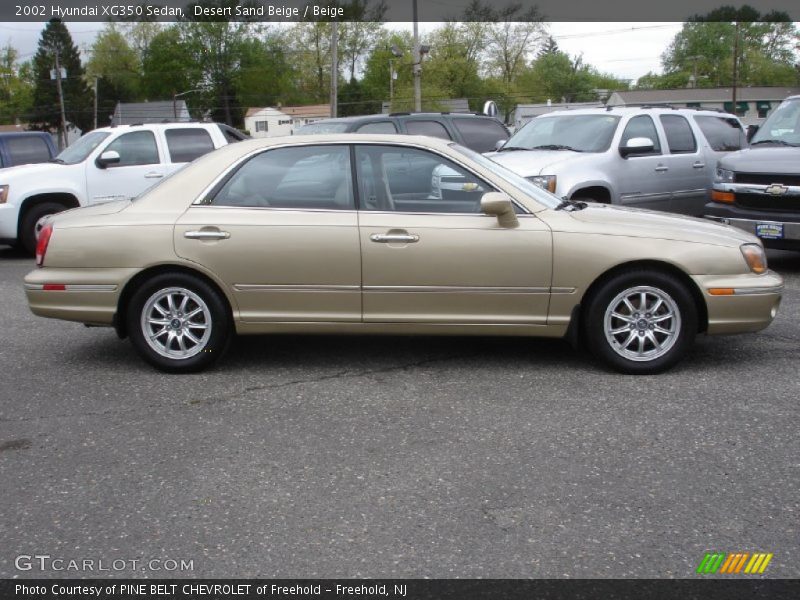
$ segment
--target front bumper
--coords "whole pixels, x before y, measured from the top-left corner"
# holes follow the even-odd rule
[[[767,327],[776,316],[781,300],[784,287],[784,279],[772,270],[760,275],[752,273],[728,276],[710,275],[692,277],[702,292],[705,300],[708,314],[708,334],[731,334],[758,331]],[[722,289],[725,293],[720,295]]]

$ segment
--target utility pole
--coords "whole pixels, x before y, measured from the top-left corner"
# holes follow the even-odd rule
[[[334,20],[331,24],[331,73],[330,96],[330,111],[333,118],[338,117],[338,21]]]
[[[98,82],[99,78],[96,76],[94,79],[94,117],[93,121],[94,125],[93,128],[97,130],[98,122]]]
[[[62,80],[60,63],[59,48],[57,45],[55,48],[55,76],[60,107],[59,145],[59,150],[63,150],[66,146],[66,123],[64,102],[62,86]]]
[[[732,111],[734,115],[737,113],[737,105],[736,107],[737,99],[738,55],[739,33],[739,23],[738,21],[734,23],[735,29],[734,47],[733,56],[733,73],[732,96],[732,101],[733,107]]]
[[[417,0],[413,0],[413,41],[414,45],[413,52],[413,71],[414,91],[415,111],[420,113],[422,109],[421,94],[421,59],[419,39],[418,28],[418,13]]]

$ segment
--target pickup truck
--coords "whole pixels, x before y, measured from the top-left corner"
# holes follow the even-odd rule
[[[734,226],[759,236],[765,247],[790,250],[800,250],[800,96],[790,96],[783,101],[754,134],[749,148],[729,155],[719,161],[716,171],[716,179],[711,192],[711,201],[705,207],[704,217]]]
[[[160,123],[101,128],[87,133],[48,163],[19,166],[0,171],[0,243],[20,246],[31,255],[35,252],[37,227],[46,216],[68,209],[135,197],[186,163],[217,148],[247,138],[244,134],[228,126],[214,123]]]

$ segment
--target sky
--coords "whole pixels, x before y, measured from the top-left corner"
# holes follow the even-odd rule
[[[600,71],[612,74],[623,79],[635,80],[650,71],[661,72],[660,56],[681,27],[681,23],[589,23],[572,22],[568,23],[548,23],[549,29],[561,49],[571,55],[583,54],[584,62],[594,66]],[[0,45],[10,44],[20,52],[21,60],[27,60],[35,53],[39,37],[44,23],[14,23],[0,22]],[[104,24],[92,22],[74,22],[67,25],[76,44],[83,50],[89,47],[98,31],[102,30]],[[422,23],[420,27],[421,33],[436,27],[437,23]],[[390,27],[411,29],[411,24],[391,23]]]

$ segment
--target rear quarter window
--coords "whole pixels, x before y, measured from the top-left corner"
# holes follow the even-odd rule
[[[356,130],[356,132],[365,134],[369,133],[376,134],[393,134],[397,133],[396,125],[389,121],[380,121],[382,122],[367,123],[359,126]]]
[[[215,149],[209,133],[204,129],[200,128],[176,128],[166,130],[165,134],[171,161],[175,163],[189,162]]]
[[[455,117],[451,120],[462,137],[464,145],[473,150],[482,153],[494,150],[497,142],[500,140],[506,141],[509,137],[508,130],[499,122],[493,119],[487,118],[475,118]]]
[[[717,116],[707,116],[699,115],[694,117],[704,136],[712,149],[716,151],[736,151],[741,149],[746,146],[746,136],[738,120],[729,117]]]
[[[5,143],[9,157],[9,164],[5,166],[14,166],[32,163],[47,162],[51,157],[50,151],[47,144],[41,137],[35,136],[6,137]]]

